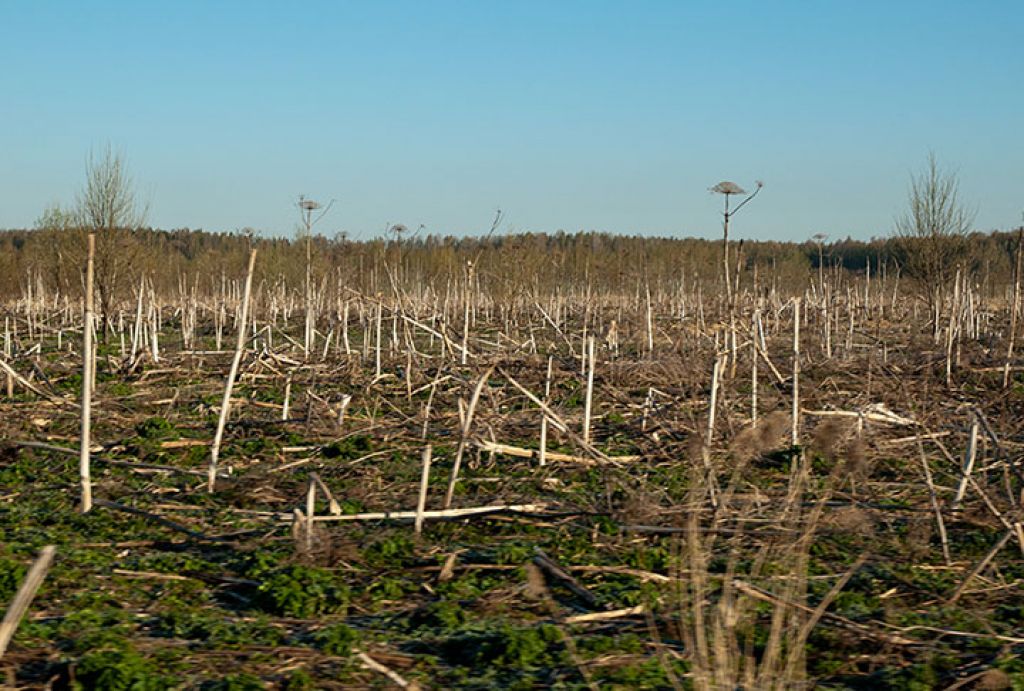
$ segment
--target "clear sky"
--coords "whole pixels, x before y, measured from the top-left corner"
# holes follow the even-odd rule
[[[801,240],[820,232],[864,238],[887,233],[905,200],[908,175],[924,166],[929,150],[960,175],[962,197],[978,209],[977,226],[984,230],[1017,226],[1024,203],[1024,1],[813,2],[528,0],[305,2],[63,2],[0,0],[0,227],[29,227],[48,204],[72,202],[84,181],[86,155],[109,144],[124,153],[152,226],[232,230],[250,226],[270,236],[294,232],[298,194],[337,204],[317,229],[329,235],[343,228],[356,238],[377,235],[390,222],[453,235],[485,232],[498,206],[505,211],[507,231],[601,230],[619,233],[718,236],[720,201],[706,189],[724,178],[749,186],[763,178],[766,189],[735,220],[736,237]]]

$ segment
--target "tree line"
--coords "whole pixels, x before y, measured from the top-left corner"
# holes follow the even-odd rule
[[[251,246],[261,252],[257,280],[298,290],[308,275],[319,282],[327,278],[365,293],[387,292],[399,287],[440,289],[464,277],[470,262],[479,288],[497,297],[533,292],[654,289],[663,291],[703,289],[711,293],[730,273],[721,266],[723,240],[612,235],[599,232],[490,234],[483,238],[409,234],[401,225],[377,239],[352,241],[344,233],[331,238],[315,235],[292,239],[262,237],[251,231],[216,232],[188,229],[158,230],[145,225],[146,210],[137,202],[123,156],[107,148],[104,155],[87,159],[86,183],[72,205],[44,210],[32,229],[0,230],[0,297],[9,300],[26,294],[80,297],[87,234],[96,234],[96,295],[102,320],[108,319],[116,307],[135,294],[143,278],[159,294],[189,289],[203,294],[243,272]],[[826,273],[898,276],[917,287],[932,307],[941,306],[944,292],[958,273],[974,281],[985,295],[996,295],[1012,282],[1019,235],[1013,232],[970,232],[973,215],[958,198],[958,178],[942,170],[932,155],[922,173],[910,179],[906,212],[895,220],[893,235],[870,240],[832,239],[821,233],[804,242],[740,241],[728,256],[738,288],[800,292]]]

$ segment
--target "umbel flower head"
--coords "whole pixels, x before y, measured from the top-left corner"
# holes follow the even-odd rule
[[[716,193],[729,195],[732,194],[737,195],[746,193],[746,191],[734,182],[728,181],[723,181],[710,188],[711,193]]]

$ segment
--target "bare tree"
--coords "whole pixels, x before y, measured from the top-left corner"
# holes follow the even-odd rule
[[[82,239],[76,235],[77,221],[72,210],[66,209],[58,204],[52,204],[46,208],[34,225],[36,231],[43,239],[34,255],[38,267],[45,270],[46,274],[54,289],[60,294],[67,295],[78,290],[78,275],[81,270],[81,261],[75,264],[76,260],[82,259],[84,255],[80,256],[83,248]]]
[[[115,151],[108,145],[101,156],[89,155],[86,166],[86,184],[76,199],[75,216],[83,234],[90,232],[96,233],[95,278],[105,336],[119,291],[124,285],[134,285],[131,274],[137,271],[139,248],[133,233],[145,223],[146,209],[138,204],[123,154]]]
[[[941,309],[946,291],[962,264],[967,250],[967,237],[977,212],[966,207],[959,199],[959,181],[956,175],[941,168],[934,154],[929,154],[925,170],[920,175],[912,175],[908,195],[908,209],[895,220],[895,231],[904,271],[921,284],[934,315]]]

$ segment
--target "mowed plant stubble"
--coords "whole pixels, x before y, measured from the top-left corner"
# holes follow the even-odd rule
[[[937,227],[913,204],[897,239],[869,243],[735,243],[724,263],[722,243],[586,235],[388,238],[363,243],[313,237],[302,242],[145,229],[132,205],[109,229],[73,211],[29,234],[4,233],[4,395],[0,407],[0,602],[10,603],[42,548],[57,547],[48,574],[0,661],[15,684],[76,683],[86,688],[323,688],[380,685],[435,687],[791,688],[810,684],[859,688],[1021,684],[1024,617],[1019,413],[1024,385],[1014,348],[1019,306],[1019,234],[964,237],[966,227]],[[95,233],[98,310],[89,340],[78,243]],[[946,242],[910,232],[922,218],[957,246],[939,276],[904,259]],[[942,173],[931,167],[912,194],[944,191]],[[83,457],[88,456],[92,508],[84,513]],[[101,257],[130,244],[131,265]],[[110,156],[94,170],[123,165]]]

